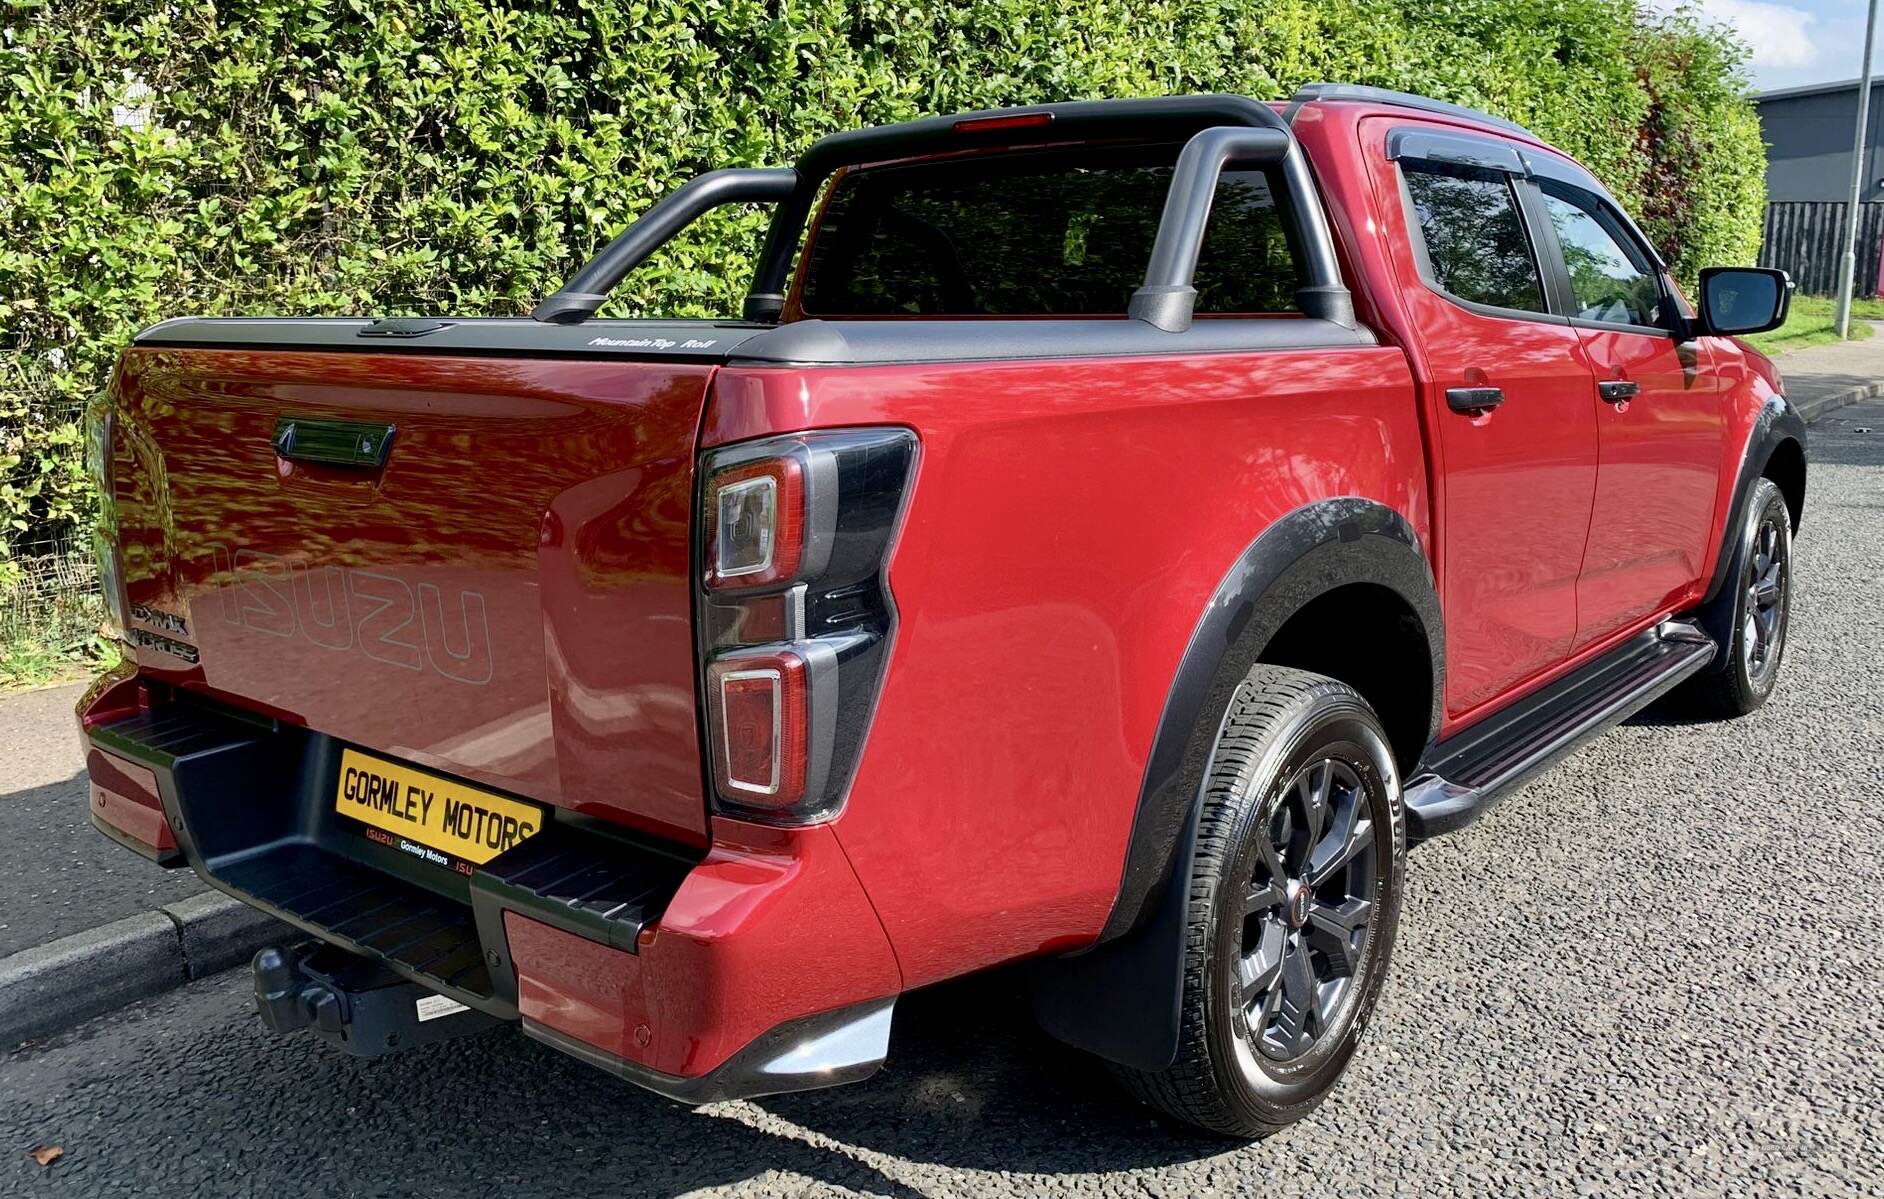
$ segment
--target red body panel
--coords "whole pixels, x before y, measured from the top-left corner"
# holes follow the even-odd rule
[[[365,354],[132,349],[118,376],[115,508],[134,629],[167,630],[135,614],[139,606],[183,619],[202,660],[194,666],[158,649],[140,648],[138,662],[150,676],[214,694],[362,745],[539,800],[611,817],[675,838],[704,842],[690,628],[689,539],[694,434],[711,368],[692,365],[508,360]],[[277,458],[271,439],[280,416],[384,421],[395,426],[395,451],[381,472],[310,466]]]
[[[1112,907],[1149,748],[1177,665],[1209,597],[1249,543],[1278,516],[1324,496],[1366,495],[1394,507],[1424,536],[1426,504],[1410,374],[1400,350],[1376,347],[1143,359],[800,370],[723,370],[707,418],[705,445],[809,427],[895,423],[915,428],[923,444],[915,491],[889,572],[901,619],[883,693],[838,835],[893,939],[910,986],[1093,938]]]
[[[164,815],[156,775],[148,768],[92,748],[85,756],[93,823],[105,826],[149,851],[151,856],[173,853],[177,847],[175,837]]]
[[[1479,706],[1567,658],[1577,627],[1577,586],[1597,479],[1597,437],[1593,377],[1577,331],[1566,325],[1489,315],[1468,309],[1429,288],[1419,275],[1410,226],[1384,146],[1388,130],[1418,123],[1399,117],[1362,122],[1358,130],[1364,152],[1377,168],[1381,239],[1393,263],[1392,293],[1401,296],[1409,320],[1417,327],[1423,408],[1432,413],[1447,500],[1443,526],[1449,554],[1440,589],[1447,636],[1446,712],[1453,716]],[[1500,387],[1506,403],[1477,417],[1449,410],[1444,395],[1449,387]]]
[[[1613,633],[1644,613],[1674,608],[1689,594],[1719,539],[1714,519],[1715,499],[1722,482],[1721,456],[1727,405],[1723,382],[1712,367],[1717,339],[1705,338],[1678,345],[1669,337],[1618,331],[1580,330],[1597,378],[1634,380],[1641,389],[1637,398],[1620,404],[1597,403],[1601,464],[1588,542],[1578,584],[1578,649]]]
[[[903,981],[888,940],[829,827],[774,831],[717,820],[714,851],[687,877],[652,936],[644,936],[637,955],[610,949],[513,914],[506,921],[523,1016],[624,1059],[677,1078],[705,1075],[766,1030],[790,1019],[901,993]]]

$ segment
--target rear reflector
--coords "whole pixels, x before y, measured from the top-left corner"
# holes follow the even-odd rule
[[[952,128],[959,133],[975,133],[1051,125],[1054,118],[1052,112],[1028,112],[997,116],[973,118],[956,121]]]
[[[807,753],[806,678],[805,661],[793,652],[783,650],[721,658],[711,665],[708,692],[714,726],[716,780],[723,792],[752,805],[784,808],[795,804],[803,796]]]

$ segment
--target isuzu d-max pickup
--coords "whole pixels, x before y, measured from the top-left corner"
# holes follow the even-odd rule
[[[1311,1111],[1352,1056],[1388,973],[1409,844],[1458,828],[1575,744],[1675,688],[1712,713],[1747,713],[1773,690],[1787,637],[1790,544],[1804,502],[1805,436],[1772,363],[1732,336],[1782,321],[1791,285],[1774,270],[1706,269],[1692,306],[1639,229],[1586,170],[1511,122],[1411,95],[1320,84],[1281,104],[1224,95],[1071,103],[949,116],[825,137],[790,168],[712,170],[662,200],[525,319],[170,319],[136,336],[90,426],[107,588],[132,655],[82,702],[94,822],[110,837],[278,917],[302,933],[256,956],[255,996],[267,1024],[375,1055],[501,1022],[661,1094],[692,1103],[856,1081],[883,1061],[899,994],[973,971],[1021,961],[1044,1029],[1106,1060],[1141,1099],[1182,1122],[1257,1137]],[[594,315],[622,276],[709,208],[772,205],[742,320],[614,320]]]

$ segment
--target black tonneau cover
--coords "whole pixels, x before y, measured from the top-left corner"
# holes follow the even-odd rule
[[[361,336],[376,322],[357,318],[177,318],[153,326],[136,336],[136,345],[521,357],[617,358],[747,365],[876,365],[900,363],[1093,358],[1364,346],[1378,344],[1371,330],[1318,319],[1200,319],[1184,332],[1166,332],[1139,320],[1119,319],[805,320],[778,325],[704,321],[593,320],[577,325],[548,324],[525,318],[440,319],[436,330],[411,337]]]
[[[577,325],[554,325],[523,318],[441,318],[403,322],[405,328],[424,330],[387,335],[377,331],[399,323],[361,318],[175,318],[147,328],[135,336],[135,345],[234,348],[552,357],[618,357],[723,363],[744,341],[777,328],[769,324],[699,320],[593,320]]]

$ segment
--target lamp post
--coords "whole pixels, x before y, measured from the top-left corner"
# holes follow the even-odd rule
[[[1850,194],[1845,221],[1843,253],[1840,260],[1840,279],[1837,300],[1835,324],[1839,338],[1847,339],[1856,262],[1855,255],[1863,180],[1866,173],[1866,131],[1871,81],[1872,50],[1879,0],[1870,0],[1869,4],[1858,95]]]

